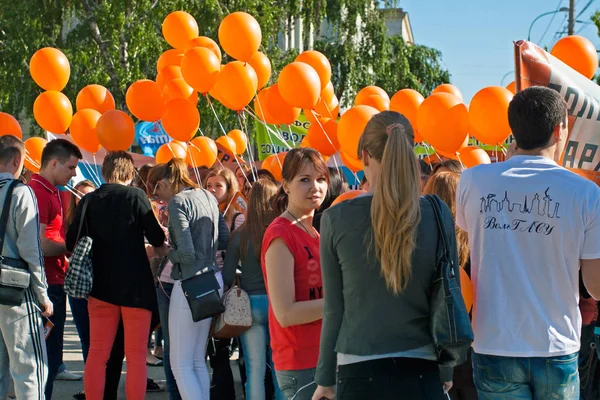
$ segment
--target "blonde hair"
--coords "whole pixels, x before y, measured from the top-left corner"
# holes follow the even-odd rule
[[[276,194],[278,189],[276,184],[267,179],[258,179],[253,185],[249,194],[247,215],[244,224],[238,229],[240,233],[240,238],[239,251],[242,261],[246,261],[249,255],[248,251],[251,243],[252,244],[255,258],[260,259],[262,241],[265,231],[272,221],[277,217],[277,213],[272,206],[272,201]]]
[[[456,194],[460,176],[460,174],[453,172],[447,172],[443,171],[435,174],[430,178],[424,189],[424,194],[432,194],[436,195],[447,204],[451,211],[453,216],[453,219],[456,220]],[[468,236],[466,232],[456,226],[456,235],[458,248],[459,264],[463,269],[469,260],[469,253]]]
[[[178,193],[182,190],[189,187],[194,188],[198,188],[198,185],[190,179],[186,163],[182,159],[174,158],[165,164],[160,164],[154,167],[149,171],[147,179],[147,186],[148,194],[153,191],[157,183],[162,180],[166,180],[170,186],[173,193]]]
[[[211,169],[204,179],[203,183],[203,187],[206,188],[209,179],[213,177],[220,177],[224,179],[227,186],[227,195],[225,201],[221,204],[219,204],[222,212],[225,212],[225,208],[229,207],[226,214],[224,216],[228,226],[233,220],[234,215],[237,213],[234,207],[229,206],[234,196],[239,190],[239,186],[236,175],[230,169],[222,167],[216,167]]]
[[[382,171],[377,181],[371,207],[371,215],[376,257],[381,264],[381,271],[388,288],[397,295],[406,289],[411,275],[411,264],[412,254],[416,246],[415,236],[421,218],[420,203],[420,170],[413,149],[413,132],[409,121],[398,112],[384,111],[374,116],[367,124],[359,142],[359,152],[366,151],[370,157],[380,162]]]

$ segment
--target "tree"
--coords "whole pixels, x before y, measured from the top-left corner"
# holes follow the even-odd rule
[[[400,37],[386,37],[385,12],[380,6],[394,6],[396,1],[376,2],[369,0],[274,0],[210,0],[194,1],[172,0],[0,0],[0,74],[0,110],[32,120],[32,104],[41,90],[31,79],[28,69],[29,60],[37,49],[47,46],[59,47],[71,61],[71,78],[64,91],[74,104],[78,90],[91,83],[105,85],[115,97],[117,108],[126,109],[124,100],[127,87],[137,79],[154,79],[156,75],[156,60],[168,46],[161,36],[161,24],[166,15],[175,10],[185,10],[195,17],[200,28],[200,34],[217,39],[218,26],[223,17],[232,11],[243,10],[255,15],[261,26],[263,37],[261,50],[269,56],[273,65],[271,84],[275,82],[278,72],[297,55],[297,50],[281,51],[278,46],[278,36],[282,29],[292,30],[294,21],[300,18],[315,29],[304,29],[304,48],[309,47],[313,30],[316,34],[324,17],[332,26],[334,37],[315,42],[315,49],[320,50],[330,59],[333,67],[333,83],[342,104],[349,105],[357,89],[368,84],[379,84],[391,94],[404,87],[414,88],[426,94],[438,84],[448,81],[449,75],[440,65],[441,53],[425,47],[405,44]],[[220,127],[205,99],[200,99],[201,130],[214,136],[220,133]],[[239,116],[213,101],[217,113],[226,130],[240,127]],[[38,126],[32,123],[32,132],[39,132]],[[231,60],[224,54],[223,63]]]

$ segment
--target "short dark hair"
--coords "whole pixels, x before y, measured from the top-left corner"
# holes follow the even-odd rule
[[[560,94],[556,91],[546,87],[534,86],[517,93],[514,97],[509,106],[508,115],[509,123],[516,141],[518,148],[525,150],[530,150],[546,146],[550,141],[555,127],[561,123],[566,123],[566,116],[567,106]]]
[[[25,153],[25,148],[23,143],[20,139],[15,136],[11,135],[4,135],[0,137],[0,164],[6,164],[15,158],[17,155]]]
[[[44,149],[42,153],[41,162],[41,167],[44,168],[50,161],[54,159],[58,160],[62,165],[67,161],[73,156],[79,159],[83,158],[81,152],[77,146],[69,141],[64,139],[56,139],[48,142]]]

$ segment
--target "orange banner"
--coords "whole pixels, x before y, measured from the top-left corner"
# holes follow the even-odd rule
[[[600,87],[593,81],[580,74],[552,55],[530,42],[526,41],[520,41],[515,44],[516,87],[518,91],[533,86],[545,86],[553,89],[560,93],[567,103],[569,118],[569,137],[561,161],[561,165],[595,182],[600,185],[600,154],[598,150],[600,145]]]

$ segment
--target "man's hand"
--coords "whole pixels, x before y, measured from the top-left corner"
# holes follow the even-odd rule
[[[47,318],[51,317],[53,314],[53,303],[49,300],[47,300],[39,304],[42,311],[42,316],[43,316]]]
[[[333,400],[335,397],[336,392],[335,387],[335,386],[328,387],[318,386],[312,398],[312,400],[320,400],[324,399]]]
[[[449,392],[451,389],[453,385],[453,382],[451,381],[447,382],[444,382],[443,385],[443,389],[445,394]]]

